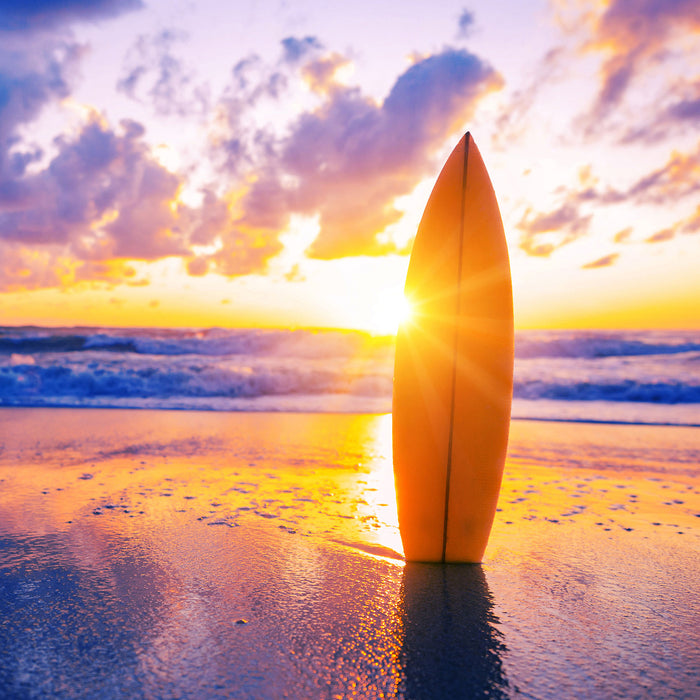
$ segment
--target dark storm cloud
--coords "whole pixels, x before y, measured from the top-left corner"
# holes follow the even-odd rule
[[[126,12],[144,7],[142,0],[0,0],[0,30],[21,31],[53,28],[59,25],[71,23],[77,21],[92,21],[111,18]]]

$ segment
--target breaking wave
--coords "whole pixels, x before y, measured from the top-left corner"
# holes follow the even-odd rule
[[[288,410],[390,412],[393,364],[393,337],[375,337],[361,332],[324,330],[224,330],[45,328],[0,328],[0,406],[85,406],[227,410]],[[536,407],[539,414],[545,406],[568,406],[567,416],[579,405],[603,402],[622,415],[630,405],[684,406],[692,412],[700,402],[700,334],[696,331],[613,332],[609,333],[536,331],[516,333],[514,397],[521,407]]]

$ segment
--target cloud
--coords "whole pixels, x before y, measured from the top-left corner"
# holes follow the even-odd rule
[[[23,199],[0,212],[0,237],[7,241],[42,244],[71,244],[81,258],[103,258],[129,248],[128,241],[134,237],[139,238],[140,259],[153,258],[160,245],[151,229],[157,218],[156,210],[162,210],[175,197],[179,184],[179,180],[151,158],[142,139],[145,130],[136,122],[124,122],[119,133],[113,131],[94,116],[75,139],[56,138],[58,153],[44,171],[15,180],[18,190],[23,191]],[[96,231],[95,226],[105,219],[109,220]],[[158,223],[166,223],[162,215]],[[174,247],[171,252],[176,253],[180,248]]]
[[[258,163],[265,160],[272,151],[274,136],[258,126],[252,116],[259,107],[267,102],[279,110],[279,102],[288,87],[290,66],[295,69],[294,62],[286,57],[288,49],[284,48],[281,65],[269,67],[258,55],[250,55],[239,61],[232,68],[230,82],[216,106],[216,126],[212,134],[212,151],[208,154],[214,164],[218,165],[226,176],[243,178],[252,172]],[[312,47],[307,47],[304,52],[312,51]]]
[[[448,136],[463,126],[485,94],[500,88],[503,80],[493,69],[468,51],[448,49],[418,61],[399,76],[383,103],[378,104],[356,88],[334,83],[333,70],[342,60],[335,54],[318,55],[318,43],[306,39],[304,52],[294,51],[295,58],[306,56],[299,66],[300,76],[314,76],[320,102],[317,107],[299,114],[281,139],[255,132],[256,144],[263,144],[254,160],[255,177],[240,203],[241,214],[233,224],[237,231],[257,240],[259,246],[251,250],[263,256],[279,248],[278,235],[285,230],[293,214],[319,215],[320,233],[307,252],[310,256],[323,259],[360,255],[378,255],[393,249],[392,244],[378,242],[376,235],[402,215],[393,205],[395,198],[411,191],[420,180],[434,172],[433,156]],[[226,242],[223,250],[213,258],[217,268],[236,257]],[[235,147],[248,158],[253,150],[239,142]],[[227,107],[241,105],[235,90]],[[240,85],[248,95],[252,92],[250,82]],[[260,83],[269,95],[269,77]]]
[[[700,141],[694,150],[687,153],[672,151],[666,163],[660,167],[640,177],[624,190],[610,187],[603,189],[597,188],[598,182],[594,177],[581,182],[581,189],[566,192],[566,199],[576,204],[605,204],[610,205],[628,202],[639,204],[649,204],[664,205],[673,204],[700,191]]]
[[[571,202],[567,202],[558,208],[550,212],[544,213],[534,213],[531,208],[527,209],[517,226],[522,232],[518,246],[530,256],[547,257],[556,250],[576,240],[588,232],[591,219],[591,215],[582,215],[576,205]]]
[[[625,193],[625,197],[641,202],[648,202],[662,204],[676,201],[700,190],[700,142],[698,142],[695,151],[687,154],[676,151],[672,152],[667,163],[660,168],[641,178]]]
[[[698,205],[693,213],[688,218],[681,222],[680,229],[682,233],[690,234],[699,233],[700,231],[700,205]]]
[[[24,247],[6,243],[0,240],[0,292],[5,292],[59,286],[63,278],[71,274],[72,268],[69,261],[62,259],[58,251],[54,249],[38,249],[34,247]]]
[[[15,38],[5,43],[0,43],[0,197],[7,196],[7,180],[22,174],[28,164],[40,158],[42,154],[34,147],[23,147],[17,135],[18,128],[34,121],[46,105],[53,101],[67,97],[80,60],[84,52],[83,47],[61,39],[45,40],[40,47],[33,40],[19,41]]]
[[[623,243],[628,241],[630,237],[633,232],[633,227],[626,227],[616,233],[613,239],[615,243]]]
[[[692,213],[687,217],[676,222],[670,226],[657,232],[645,239],[645,243],[658,243],[667,241],[675,238],[677,234],[695,234],[700,233],[700,205],[698,205]]]
[[[700,4],[695,0],[611,0],[598,15],[592,14],[593,35],[586,45],[587,50],[601,52],[607,56],[601,67],[601,85],[595,102],[586,119],[587,131],[594,132],[621,103],[630,89],[649,70],[667,61],[670,54],[669,48],[671,41],[685,35],[691,35],[700,31]],[[675,118],[686,119],[694,109],[691,103],[685,107],[677,106]],[[674,117],[674,107],[666,108],[666,118]]]
[[[205,83],[196,81],[196,77],[193,71],[187,69],[181,59],[176,57],[174,50],[176,43],[186,40],[186,34],[171,30],[164,30],[153,36],[140,36],[128,52],[123,73],[117,84],[117,89],[133,99],[143,102],[147,100],[152,104],[157,114],[164,116],[176,115],[181,117],[201,115],[208,113],[210,101],[209,89]]]
[[[56,140],[58,153],[43,171],[16,179],[16,189],[24,194],[0,211],[0,240],[4,258],[0,276],[0,289],[15,288],[22,283],[27,287],[66,285],[87,280],[140,284],[129,261],[151,261],[170,256],[190,257],[192,239],[200,243],[212,241],[226,225],[228,219],[221,214],[222,203],[210,192],[205,193],[202,208],[188,208],[176,200],[183,181],[152,158],[145,142],[143,128],[135,122],[124,121],[118,131],[112,130],[95,116],[74,139],[63,137]]]
[[[115,2],[110,0],[10,3],[0,1],[0,290],[62,286],[95,281],[136,285],[146,284],[130,261],[151,261],[170,256],[192,257],[191,245],[214,240],[226,223],[217,195],[205,191],[202,208],[185,207],[177,198],[184,181],[152,158],[141,124],[126,119],[114,130],[95,112],[77,133],[56,135],[53,142],[54,155],[48,163],[42,148],[31,142],[31,131],[27,129],[47,106],[69,96],[86,47],[76,42],[63,25],[76,21],[108,18],[141,6],[141,2]],[[172,43],[180,38],[165,32],[144,47],[153,51],[158,71],[151,85],[152,96],[161,112],[179,108],[173,92],[185,85],[188,77],[178,62],[170,62]]]
[[[494,146],[502,150],[512,148],[513,144],[526,137],[531,126],[531,121],[528,117],[533,107],[539,98],[542,90],[549,88],[555,83],[563,79],[564,75],[564,67],[570,64],[571,59],[566,50],[560,46],[549,50],[538,63],[529,82],[525,87],[513,92],[500,114],[497,120],[492,139]]]
[[[22,177],[29,166],[40,162],[44,154],[38,146],[20,138],[20,131],[39,117],[45,106],[70,96],[79,68],[80,62],[88,48],[74,40],[71,32],[60,26],[75,21],[108,18],[141,6],[141,1],[92,0],[55,2],[48,0],[21,3],[10,0],[0,0],[0,212],[20,205],[33,197]]]
[[[519,245],[529,255],[547,257],[559,248],[572,242],[588,233],[593,214],[585,214],[587,209],[631,203],[639,205],[672,206],[691,196],[695,196],[700,189],[700,141],[695,149],[687,153],[673,151],[664,165],[640,177],[625,188],[601,187],[599,179],[593,175],[591,168],[587,166],[579,170],[577,187],[558,189],[561,204],[550,212],[536,212],[529,206],[516,225],[522,232]],[[670,240],[678,232],[694,232],[700,229],[700,206],[698,213],[646,238],[646,242],[656,243]],[[616,233],[613,239],[615,243],[626,243],[633,232],[633,227],[626,227]],[[600,260],[583,267],[602,266]]]
[[[608,267],[612,265],[616,262],[619,257],[619,253],[613,253],[600,258],[586,264],[582,265],[582,269],[595,269],[599,268]]]
[[[674,120],[686,120],[694,123],[700,121],[700,80],[694,86],[697,96],[695,96],[680,100],[667,109],[667,114]]]
[[[129,11],[142,8],[143,4],[142,0],[33,0],[29,2],[14,0],[0,0],[0,30],[20,31],[52,29],[60,25],[81,21],[93,21],[112,18]]]
[[[326,94],[337,89],[336,76],[339,69],[350,64],[350,60],[337,53],[332,53],[309,62],[302,68],[302,75],[305,81],[313,92],[321,94]]]
[[[458,20],[458,36],[464,38],[471,34],[474,23],[474,13],[467,9],[464,9],[461,13]]]
[[[655,243],[664,242],[672,239],[675,235],[675,231],[673,227],[668,228],[664,229],[657,232],[645,239],[645,242],[650,243]]]
[[[206,258],[200,257],[196,257],[187,262],[187,269],[188,273],[192,276],[204,276],[208,271],[209,266],[208,262]]]
[[[683,78],[671,84],[664,95],[656,102],[661,106],[652,112],[653,118],[630,128],[622,135],[621,142],[626,144],[640,142],[653,144],[683,130],[697,129],[700,124],[700,80],[687,81]]]
[[[26,52],[0,53],[9,67],[0,86],[5,106],[0,111],[0,290],[94,282],[144,284],[133,261],[150,261],[179,256],[192,276],[214,271],[229,276],[264,272],[269,260],[283,250],[281,238],[294,214],[318,217],[320,232],[306,253],[319,259],[378,254],[397,249],[390,241],[379,242],[377,235],[401,217],[393,202],[435,171],[435,155],[473,113],[482,97],[502,86],[502,78],[489,66],[469,51],[450,49],[415,61],[397,80],[381,104],[337,79],[337,71],[348,59],[325,49],[315,37],[283,40],[278,63],[268,64],[252,55],[233,65],[230,82],[217,105],[217,126],[211,151],[220,170],[218,181],[202,191],[200,206],[186,205],[178,198],[186,177],[169,171],[151,155],[143,126],[129,119],[114,128],[95,112],[77,133],[56,136],[49,163],[39,148],[17,137],[48,103],[71,94],[71,78],[83,47],[48,38],[64,51],[39,52],[29,40]],[[174,45],[184,37],[167,32],[137,39],[120,87],[134,98],[151,98],[158,112],[184,116],[177,92],[194,88],[197,83],[174,56]],[[278,109],[284,98],[299,94],[302,84],[307,86],[305,106],[282,129],[279,120],[262,127],[256,115],[261,110]]]
[[[99,282],[113,286],[120,284],[139,287],[149,285],[148,279],[137,277],[137,271],[128,261],[116,259],[101,261],[87,261],[74,264],[73,274],[61,280],[61,286],[67,286],[82,282]]]
[[[291,36],[283,39],[281,43],[283,48],[283,61],[292,64],[299,62],[304,57],[319,50],[323,50],[323,45],[317,37],[309,36],[300,39]]]

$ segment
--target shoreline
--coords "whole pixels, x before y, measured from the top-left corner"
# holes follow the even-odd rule
[[[247,407],[223,409],[167,406],[97,405],[69,405],[63,404],[9,405],[0,403],[0,410],[31,410],[44,409],[98,411],[107,411],[172,412],[181,413],[185,412],[219,414],[237,414],[248,413],[278,415],[282,414],[317,415],[384,416],[391,415],[391,410],[378,410],[374,411],[360,410],[315,410],[275,408],[261,408]],[[630,426],[677,427],[700,428],[700,422],[684,422],[665,420],[641,420],[605,419],[566,417],[545,417],[534,415],[516,415],[511,417],[511,421],[521,421]],[[640,405],[664,409],[665,404],[647,404],[641,402],[630,404],[636,406]],[[263,402],[267,397],[258,397],[244,400],[252,403],[258,401]],[[562,401],[563,406],[570,402]]]

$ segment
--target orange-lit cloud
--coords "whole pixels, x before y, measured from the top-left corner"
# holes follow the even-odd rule
[[[582,269],[595,269],[599,268],[608,267],[612,265],[616,262],[619,257],[619,253],[614,253],[602,257],[588,263],[582,265]]]
[[[7,255],[27,261],[33,269],[26,280],[33,280],[33,286],[41,286],[61,278],[65,284],[71,276],[52,274],[50,270],[41,270],[41,265],[56,265],[58,258],[72,261],[72,268],[84,270],[74,278],[79,279],[94,276],[88,271],[103,269],[94,263],[113,259],[152,260],[171,255],[181,255],[187,252],[185,233],[178,229],[179,212],[171,206],[180,185],[179,179],[152,159],[142,141],[143,128],[134,122],[123,123],[119,132],[112,131],[95,118],[73,139],[62,138],[56,141],[59,151],[46,168],[34,174],[25,173],[5,180],[0,187],[3,197],[0,209],[0,237]],[[18,276],[3,266],[0,288],[17,285]],[[113,266],[110,267],[109,279],[114,279]]]
[[[571,286],[609,282],[617,302],[633,292],[643,269],[664,259],[674,274],[693,254],[691,235],[700,232],[700,147],[695,130],[700,124],[700,52],[697,2],[608,0],[594,3],[560,1],[579,16],[562,31],[542,24],[529,4],[513,2],[507,17],[485,7],[476,14],[454,5],[438,23],[427,17],[419,29],[397,23],[389,10],[377,7],[377,25],[365,35],[351,21],[330,23],[322,12],[316,24],[293,18],[286,10],[262,21],[264,2],[246,25],[234,11],[224,20],[213,2],[191,4],[163,28],[160,9],[138,0],[73,0],[67,3],[17,3],[0,13],[0,292],[35,290],[32,294],[2,294],[6,319],[70,317],[59,306],[73,303],[75,317],[101,322],[99,307],[110,298],[128,301],[105,316],[120,323],[200,323],[202,298],[212,301],[209,323],[273,323],[292,323],[339,323],[338,308],[347,306],[343,324],[367,325],[357,307],[376,305],[377,294],[348,293],[358,276],[400,287],[411,239],[445,150],[461,129],[469,128],[482,146],[500,201],[507,232],[521,246],[512,257],[514,277],[530,275],[544,286],[569,269]],[[146,315],[151,300],[162,301],[157,314]],[[79,293],[57,295],[43,290],[73,288]],[[544,295],[534,306],[541,310],[553,301]],[[566,323],[564,297],[557,323]],[[227,35],[238,25],[238,42]]]
[[[522,232],[519,243],[520,248],[530,255],[546,257],[557,249],[574,241],[588,232],[591,219],[591,215],[582,215],[575,204],[567,202],[557,209],[546,213],[534,213],[529,207],[517,225]]]
[[[665,165],[641,179],[631,187],[626,196],[639,201],[662,203],[673,201],[700,191],[700,143],[699,141],[694,152],[687,154],[674,151]]]
[[[674,82],[668,87],[667,92],[660,100],[661,108],[652,111],[651,118],[646,120],[627,129],[622,138],[622,143],[630,143],[639,142],[654,143],[680,132],[684,129],[697,131],[700,120],[700,76],[689,79],[680,79]]]
[[[658,231],[644,240],[648,243],[658,243],[668,241],[676,237],[676,234],[693,234],[700,233],[700,204],[689,217],[680,220],[668,227]]]
[[[645,242],[652,243],[657,243],[666,241],[670,240],[674,237],[675,233],[674,228],[666,228],[657,232],[645,239]]]
[[[688,234],[700,232],[700,205],[698,205],[695,210],[690,217],[681,222],[680,230],[684,233],[688,233]]]
[[[700,6],[696,0],[643,0],[639,2],[628,0],[612,0],[601,5],[601,12],[588,12],[592,33],[585,45],[588,50],[603,52],[606,57],[600,71],[600,89],[587,120],[588,131],[595,131],[622,102],[631,86],[638,82],[647,70],[663,65],[670,53],[669,47],[681,37],[700,34]],[[653,116],[642,125],[627,130],[625,139],[651,138],[653,134],[667,131],[670,122],[697,122],[700,115],[696,80],[684,85],[672,85],[661,101],[651,105]]]
[[[617,204],[627,201],[637,203],[666,204],[679,201],[700,191],[700,141],[694,150],[688,153],[673,151],[665,164],[649,173],[641,176],[626,189],[619,189],[608,187],[600,190],[595,179],[590,179],[577,191],[569,192],[567,196],[573,201],[580,203]]]
[[[519,243],[521,249],[533,256],[547,257],[559,248],[589,234],[593,214],[587,212],[595,207],[621,205],[626,203],[660,205],[669,205],[684,200],[700,191],[700,142],[692,152],[686,153],[673,151],[664,165],[640,177],[627,188],[602,187],[599,180],[587,166],[578,173],[578,188],[561,188],[557,191],[562,204],[550,211],[536,213],[530,206],[526,209],[516,226],[522,231]],[[677,231],[692,233],[700,228],[694,215],[659,231],[646,238],[647,242],[657,243],[671,240]],[[614,236],[614,242],[621,243],[627,242],[633,231],[632,227],[625,227]]]
[[[434,168],[433,155],[452,131],[466,120],[482,97],[501,86],[501,77],[477,57],[465,51],[449,49],[416,62],[398,78],[381,105],[367,97],[356,87],[331,84],[333,71],[341,62],[337,56],[318,58],[319,45],[307,39],[302,52],[295,43],[295,60],[310,53],[310,58],[301,64],[302,75],[314,75],[314,85],[323,98],[318,107],[301,113],[283,138],[275,140],[257,132],[254,137],[266,147],[255,160],[256,179],[241,202],[243,214],[237,223],[240,227],[258,230],[263,241],[274,240],[287,226],[292,214],[319,215],[320,233],[309,249],[309,255],[323,259],[365,254],[376,255],[393,250],[390,244],[377,242],[376,235],[400,217],[394,199],[407,193]],[[234,168],[253,151],[237,140],[235,145],[239,155]],[[233,99],[231,106],[238,107],[241,101]]]
[[[613,239],[615,243],[622,243],[628,241],[633,232],[633,227],[626,227],[616,233]]]
[[[72,267],[69,260],[62,259],[59,252],[53,247],[36,249],[11,245],[0,241],[0,291],[5,292],[59,286],[66,277],[72,277]]]
[[[328,93],[338,86],[336,79],[338,71],[343,67],[349,65],[349,60],[340,54],[334,52],[320,57],[305,64],[302,69],[302,76],[309,87],[312,91],[322,95]]]

